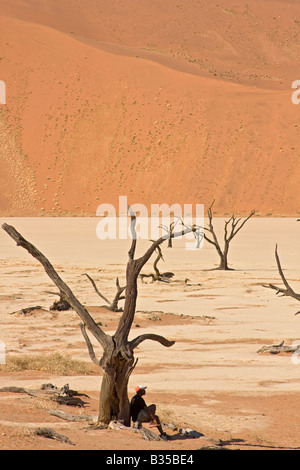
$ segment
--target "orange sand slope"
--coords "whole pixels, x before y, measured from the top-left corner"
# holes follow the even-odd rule
[[[300,107],[292,103],[292,82],[300,78],[299,47],[300,4],[292,1],[213,0],[209,2],[203,0],[184,2],[172,0],[77,0],[0,0],[0,79],[6,82],[7,104],[0,107],[0,216],[95,215],[97,206],[103,202],[117,205],[119,195],[127,195],[129,203],[202,203],[209,205],[214,198],[217,215],[235,212],[243,215],[254,208],[261,214],[294,216],[300,213],[300,166],[298,133]]]

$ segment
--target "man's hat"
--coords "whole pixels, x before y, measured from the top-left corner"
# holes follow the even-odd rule
[[[148,387],[140,385],[139,385],[135,388],[136,393],[137,392],[140,390],[144,390]]]

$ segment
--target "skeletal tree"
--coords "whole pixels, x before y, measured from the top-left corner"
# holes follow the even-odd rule
[[[288,296],[293,298],[298,301],[300,301],[300,294],[296,293],[291,287],[286,279],[282,269],[280,260],[279,258],[277,245],[276,244],[275,251],[275,256],[278,270],[282,281],[285,287],[286,288],[279,287],[273,284],[263,284],[263,287],[269,288],[274,290],[276,291],[276,295],[281,294],[281,296]],[[300,312],[299,310],[295,315],[299,314]]]
[[[225,221],[224,230],[224,245],[222,249],[217,237],[213,224],[213,218],[212,209],[214,201],[208,209],[208,227],[204,227],[205,232],[204,233],[204,239],[215,247],[220,258],[220,263],[217,269],[222,270],[231,270],[228,265],[228,257],[229,247],[232,240],[242,228],[245,224],[255,213],[253,210],[248,217],[242,221],[239,217],[238,220],[233,214],[230,219]],[[206,234],[209,232],[210,236]]]
[[[140,277],[143,283],[144,278],[152,278],[152,282],[159,281],[165,282],[169,282],[169,279],[173,277],[175,273],[171,272],[167,272],[161,273],[158,268],[157,266],[159,261],[161,260],[165,261],[164,260],[162,252],[160,245],[159,247],[158,245],[155,251],[157,252],[157,256],[153,264],[154,273],[146,274],[140,274]]]
[[[171,347],[175,342],[169,340],[162,336],[150,333],[142,334],[129,341],[129,335],[135,314],[137,297],[137,279],[142,268],[157,248],[166,240],[165,235],[153,242],[141,258],[135,259],[136,241],[136,233],[135,229],[136,221],[135,215],[131,214],[131,227],[132,239],[126,271],[126,288],[124,309],[115,334],[111,336],[105,333],[94,320],[87,310],[76,297],[68,286],[61,278],[47,258],[33,245],[29,242],[13,227],[7,224],[2,226],[6,233],[20,246],[41,263],[47,274],[59,290],[61,297],[69,303],[82,320],[81,330],[87,346],[91,360],[101,368],[103,373],[100,393],[98,423],[103,423],[107,424],[113,419],[123,420],[126,426],[130,426],[130,405],[128,397],[128,382],[137,362],[134,356],[134,350],[145,340],[155,341],[166,347]],[[87,333],[87,328],[102,347],[103,353],[100,360],[96,357],[93,346]],[[193,226],[172,234],[174,238],[194,231]]]
[[[123,311],[121,307],[120,309],[118,305],[119,301],[126,299],[124,295],[122,295],[124,291],[126,288],[126,286],[121,287],[119,281],[118,276],[116,279],[116,284],[117,290],[114,298],[112,302],[107,299],[98,289],[95,282],[91,277],[91,276],[86,273],[82,274],[86,276],[87,276],[93,286],[95,291],[108,305],[106,306],[105,307],[112,311],[117,312]]]

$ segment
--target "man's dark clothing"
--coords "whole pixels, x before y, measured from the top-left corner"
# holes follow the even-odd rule
[[[133,423],[134,422],[137,420],[139,412],[146,407],[146,404],[143,398],[138,394],[137,394],[131,399],[130,408],[130,414],[132,418]]]

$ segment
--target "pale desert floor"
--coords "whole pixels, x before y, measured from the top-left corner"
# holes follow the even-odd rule
[[[223,439],[231,449],[248,449],[299,448],[300,367],[289,354],[265,355],[256,353],[263,346],[284,341],[289,345],[300,338],[299,304],[291,298],[276,296],[275,291],[263,288],[262,283],[272,282],[281,285],[274,255],[276,242],[286,277],[299,293],[300,251],[299,237],[300,225],[295,219],[256,219],[250,220],[233,241],[229,257],[230,265],[236,270],[227,272],[214,271],[218,261],[215,249],[206,243],[200,251],[186,251],[183,240],[176,240],[172,249],[163,248],[165,263],[160,264],[161,270],[175,272],[172,284],[140,284],[136,318],[132,328],[132,337],[145,332],[158,333],[176,341],[175,345],[168,349],[152,341],[142,343],[136,351],[139,362],[130,379],[129,393],[134,394],[135,384],[147,384],[147,403],[156,402],[158,414],[167,422],[172,421],[183,427],[191,427],[210,439]],[[7,356],[56,352],[71,354],[73,358],[90,361],[79,327],[80,320],[74,311],[55,313],[40,311],[28,316],[11,313],[37,304],[48,309],[56,298],[45,291],[57,291],[40,265],[0,230],[0,340],[6,344]],[[0,220],[12,225],[47,256],[81,302],[103,323],[104,331],[113,333],[119,314],[106,313],[100,306],[104,304],[82,273],[91,274],[103,294],[110,298],[114,295],[116,275],[123,285],[129,241],[100,241],[96,236],[97,219],[76,218],[64,219],[7,219]],[[206,443],[201,439],[183,439],[177,434],[168,442],[149,442],[127,431],[93,430],[81,423],[71,423],[49,415],[45,405],[32,396],[9,393],[0,393],[0,449],[167,449],[172,450],[197,449]],[[69,383],[71,388],[87,393],[90,397],[83,414],[97,414],[101,375],[66,377],[31,371],[9,373],[2,370],[0,374],[0,387],[15,386],[37,389],[43,383],[50,382],[58,386]],[[32,435],[31,430],[41,426],[48,426],[67,436],[75,443],[75,447]],[[137,255],[150,245],[148,241],[139,241]],[[214,225],[220,230],[224,221],[217,219]],[[152,271],[149,263],[142,272]],[[181,281],[190,278],[190,287]]]

